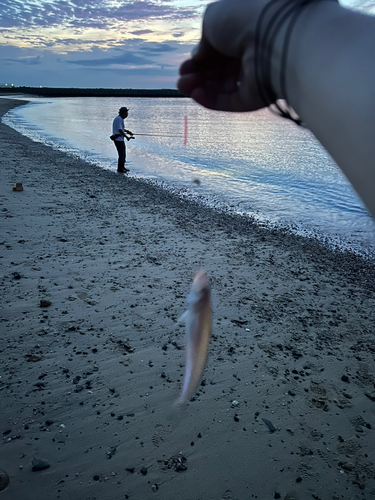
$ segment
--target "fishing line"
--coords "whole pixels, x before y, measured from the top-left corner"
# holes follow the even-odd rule
[[[139,133],[133,133],[134,136],[139,135],[146,136],[163,137],[172,137],[179,138],[183,136],[181,135],[169,135],[157,134]]]

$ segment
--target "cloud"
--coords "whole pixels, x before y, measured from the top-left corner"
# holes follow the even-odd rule
[[[144,52],[148,52],[150,54],[155,54],[160,53],[171,52],[176,50],[176,47],[173,47],[169,44],[164,42],[162,43],[151,43],[145,44],[139,47],[139,51],[140,50]]]
[[[145,29],[143,30],[138,30],[130,32],[130,33],[134,35],[141,36],[146,34],[150,34],[153,33],[153,30]]]
[[[177,19],[195,16],[197,12],[191,8],[176,7],[165,1],[147,0],[129,1],[123,0],[116,5],[108,0],[100,0],[96,2],[88,0],[60,0],[56,1],[46,0],[38,1],[2,0],[0,15],[0,26],[4,28],[17,28],[54,27],[58,26],[71,27],[87,27],[104,29],[116,23],[120,23],[132,20],[141,20],[149,18],[162,18]]]
[[[69,60],[65,59],[64,62],[83,66],[91,66],[95,67],[100,66],[125,65],[153,65],[154,61],[135,54],[131,52],[127,52],[118,56],[114,56],[105,58],[101,58]]]
[[[373,15],[375,14],[375,4],[374,0],[340,0],[340,4],[346,7],[351,9],[360,11],[368,14]]]
[[[2,80],[11,81],[18,85],[68,86],[113,86],[151,88],[169,77],[172,83],[177,74],[179,65],[198,38],[201,21],[201,13],[207,0],[194,0],[188,3],[176,0],[0,0],[0,41]],[[186,40],[193,40],[187,45]]]
[[[6,59],[2,59],[2,61],[6,61],[9,63],[16,63],[33,66],[34,65],[38,65],[42,63],[40,54],[39,56],[33,57],[28,57],[13,59],[8,58]]]

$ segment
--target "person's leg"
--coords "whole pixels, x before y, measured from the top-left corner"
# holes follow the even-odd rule
[[[118,153],[118,171],[126,171],[125,167],[126,155],[126,151],[125,142],[123,141],[115,141],[115,145]]]

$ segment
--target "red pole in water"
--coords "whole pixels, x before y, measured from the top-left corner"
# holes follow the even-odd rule
[[[185,114],[184,121],[184,146],[188,145],[187,144],[187,117]]]

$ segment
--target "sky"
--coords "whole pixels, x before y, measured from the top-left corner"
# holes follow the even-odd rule
[[[5,83],[23,86],[100,88],[175,88],[179,65],[189,54],[199,40],[202,16],[208,0],[0,0],[0,84]],[[375,13],[375,0],[339,0],[346,6]]]

